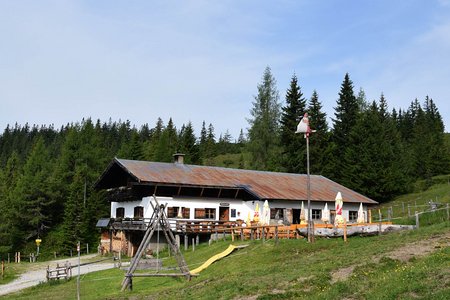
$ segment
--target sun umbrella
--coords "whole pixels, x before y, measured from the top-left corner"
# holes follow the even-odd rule
[[[256,221],[254,222],[259,223],[260,219],[259,216],[260,215],[259,212],[259,202],[257,202],[256,205],[254,213],[253,221]]]
[[[261,224],[264,225],[269,225],[270,221],[270,208],[268,202],[268,200],[265,200],[263,207],[262,216]]]
[[[342,216],[343,200],[342,196],[340,192],[338,192],[336,197],[335,200],[335,208],[336,212],[335,225],[342,224],[344,223],[344,220]]]
[[[248,215],[246,221],[246,225],[249,226],[251,226],[251,214],[249,210]]]
[[[305,211],[305,206],[303,204],[303,200],[302,202],[302,206],[300,212],[300,224],[306,224],[307,218],[308,220],[308,215],[306,209]]]
[[[363,207],[362,203],[360,203],[360,207],[359,207],[357,219],[357,223],[361,223],[360,224],[365,222]]]
[[[322,221],[325,223],[329,223],[330,221],[330,212],[328,208],[327,203],[325,203],[325,206],[323,210],[322,217]]]

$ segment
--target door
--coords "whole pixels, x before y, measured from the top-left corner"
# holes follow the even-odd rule
[[[292,224],[300,224],[300,219],[301,209],[292,209],[293,220]]]
[[[219,220],[222,221],[229,221],[229,207],[219,207]]]

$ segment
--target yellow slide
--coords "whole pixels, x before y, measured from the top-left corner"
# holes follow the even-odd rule
[[[241,245],[237,246],[233,245],[230,245],[226,250],[220,253],[215,255],[210,258],[204,263],[199,267],[195,269],[190,271],[191,274],[197,274],[201,272],[201,271],[205,269],[209,266],[214,262],[223,258],[224,257],[228,256],[231,253],[236,249],[244,248],[248,246],[249,245]]]

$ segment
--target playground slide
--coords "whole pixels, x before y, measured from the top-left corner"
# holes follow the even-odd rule
[[[218,260],[222,259],[222,258],[227,256],[231,253],[236,249],[244,248],[248,246],[249,245],[241,245],[237,246],[233,245],[230,245],[226,250],[213,256],[210,258],[204,263],[199,267],[195,269],[190,271],[191,274],[197,274],[208,267],[213,263]]]

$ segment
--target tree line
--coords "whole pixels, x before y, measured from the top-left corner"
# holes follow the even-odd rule
[[[293,75],[282,105],[271,68],[267,67],[257,88],[250,113],[248,133],[241,132],[237,138],[233,138],[228,131],[217,136],[213,124],[203,123],[198,137],[190,121],[177,129],[171,118],[165,123],[159,118],[153,127],[145,124],[138,128],[127,121],[94,122],[89,118],[57,128],[51,125],[36,126],[22,125],[7,126],[0,138],[0,255],[30,247],[35,238],[45,236],[47,246],[51,244],[55,251],[67,251],[73,248],[78,240],[95,246],[98,242],[98,232],[94,229],[97,219],[109,216],[109,203],[105,202],[102,192],[93,189],[96,180],[114,157],[129,159],[171,162],[174,152],[186,153],[185,163],[215,165],[217,156],[230,155],[237,158],[239,168],[297,173],[306,173],[306,146],[303,135],[295,134],[296,126],[305,112],[309,114],[311,127],[317,131],[310,138],[311,174],[320,174],[379,201],[385,201],[410,190],[413,182],[418,179],[430,179],[433,175],[449,173],[449,152],[446,146],[443,121],[433,100],[427,96],[422,104],[416,98],[407,109],[389,110],[383,93],[377,101],[368,102],[362,88],[356,95],[350,76],[346,74],[342,83],[335,109],[332,129],[328,123],[316,90],[308,99],[303,95],[297,76]]]

